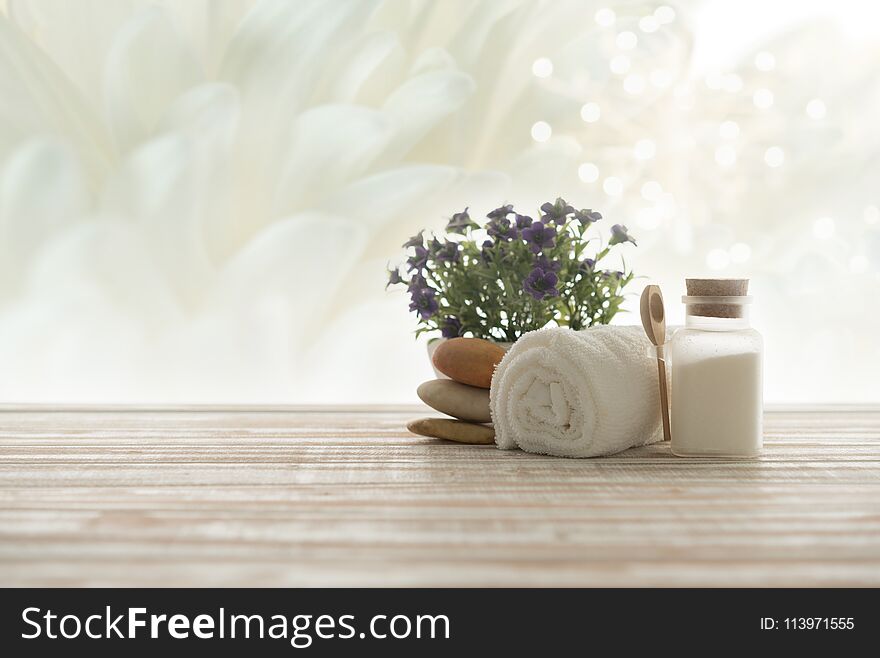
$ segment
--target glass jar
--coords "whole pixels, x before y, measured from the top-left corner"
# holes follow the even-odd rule
[[[748,312],[749,296],[683,296],[682,300],[686,306],[686,326],[673,334],[670,348],[671,374],[671,450],[677,456],[693,456],[749,457],[758,454],[762,447],[762,393],[763,341],[761,335],[749,326]]]

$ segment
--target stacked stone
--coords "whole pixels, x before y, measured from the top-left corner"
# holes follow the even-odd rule
[[[417,393],[424,403],[451,418],[422,418],[408,422],[407,427],[411,432],[421,435],[472,444],[494,444],[494,434],[489,407],[489,390],[494,369],[506,353],[503,348],[489,341],[473,338],[455,338],[444,342],[437,347],[432,358],[435,369],[450,379],[437,379],[425,382],[419,386]]]

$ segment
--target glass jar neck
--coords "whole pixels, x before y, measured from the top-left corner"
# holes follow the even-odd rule
[[[727,331],[737,331],[749,328],[749,306],[752,300],[751,296],[690,296],[686,295],[681,298],[686,310],[686,320],[685,327],[691,329],[722,332]]]
[[[737,331],[750,328],[749,318],[747,316],[734,318],[703,316],[687,314],[685,320],[685,327],[691,329],[720,332],[731,331]]]

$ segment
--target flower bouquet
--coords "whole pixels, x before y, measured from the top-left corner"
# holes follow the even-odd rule
[[[437,332],[444,338],[469,336],[499,342],[513,342],[525,333],[549,325],[567,326],[576,330],[596,324],[608,324],[619,310],[623,300],[623,289],[633,278],[633,272],[600,268],[600,261],[625,244],[637,244],[624,225],[613,225],[606,243],[589,228],[603,218],[600,213],[589,209],[577,210],[559,197],[554,203],[543,203],[537,219],[519,213],[509,204],[489,212],[483,227],[472,220],[467,209],[452,216],[443,234],[426,235],[423,230],[403,244],[409,254],[404,267],[389,270],[389,285],[406,285],[410,298],[410,308],[418,317],[417,335],[427,332]]]

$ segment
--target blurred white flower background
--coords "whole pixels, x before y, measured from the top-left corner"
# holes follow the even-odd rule
[[[430,376],[423,343],[416,342],[404,292],[384,293],[385,265],[402,257],[401,242],[422,227],[441,229],[450,215],[468,204],[475,215],[508,201],[530,209],[558,195],[627,225],[640,243],[627,260],[644,279],[662,284],[672,319],[680,319],[684,276],[750,276],[756,301],[754,323],[766,339],[768,402],[880,402],[880,11],[871,2],[590,2],[583,0],[188,0],[0,0],[0,402],[278,403],[414,401],[416,385]],[[615,321],[635,324],[631,312]]]

